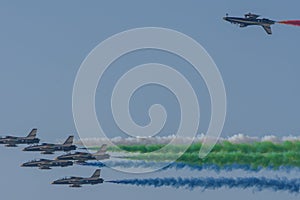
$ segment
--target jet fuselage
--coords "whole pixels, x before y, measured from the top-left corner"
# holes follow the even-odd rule
[[[271,25],[275,24],[277,22],[272,20],[264,18],[257,18],[260,16],[258,15],[250,13],[249,13],[244,15],[245,16],[244,18],[240,17],[228,17],[228,15],[225,16],[227,17],[223,17],[224,20],[234,24],[239,24],[240,27],[244,27],[256,25],[258,26],[262,26],[267,33],[267,34],[271,35],[272,34]]]
[[[3,137],[5,138],[0,138],[0,144],[6,144],[6,146],[11,147],[13,147],[17,145],[18,144],[35,144],[39,143],[40,139],[36,138],[17,137]]]
[[[39,167],[41,169],[52,169],[49,167],[63,167],[72,166],[73,164],[73,162],[72,161],[56,160],[40,159],[41,160],[36,160],[28,162],[22,164],[21,167]]]
[[[77,152],[73,153],[59,156],[55,159],[62,160],[72,160],[81,161],[96,160],[100,160],[109,159],[110,157],[110,155],[106,153],[101,155],[95,155],[90,153],[80,152]]]
[[[5,146],[10,147],[15,147],[19,144],[35,144],[40,142],[40,139],[36,137],[37,131],[37,129],[35,128],[33,129],[32,129],[30,133],[29,133],[27,137],[20,137],[12,136],[8,136],[1,138],[0,139],[0,144],[5,144]]]
[[[71,177],[59,179],[57,180],[52,182],[52,184],[65,185],[69,185],[71,187],[81,187],[81,185],[88,184],[94,185],[95,184],[103,183],[104,181],[105,180],[101,178],[100,175],[101,170],[100,169],[96,169],[92,176],[87,178],[79,177]]]
[[[30,146],[23,149],[23,151],[40,151],[44,154],[53,154],[53,152],[58,151],[63,151],[67,152],[69,151],[76,150],[76,145],[72,145],[54,144],[50,144],[44,143],[40,145],[38,145]]]
[[[89,178],[75,177],[71,177],[69,178],[65,178],[57,180],[52,182],[52,184],[65,185],[70,185],[70,187],[81,187],[81,185],[88,184],[89,184],[93,185],[102,183],[105,181],[101,178]]]
[[[258,25],[262,26],[267,25],[272,25],[276,23],[276,21],[271,20],[263,18],[263,19],[252,18],[248,18],[232,17],[224,17],[223,19],[227,21],[235,24],[239,24],[243,26],[240,27],[244,27],[252,25]]]

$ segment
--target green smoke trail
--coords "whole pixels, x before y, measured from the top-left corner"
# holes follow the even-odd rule
[[[292,142],[288,141],[280,143],[264,142],[247,143],[235,144],[226,141],[221,143],[214,145],[216,146],[212,149],[212,153],[222,152],[226,152],[228,153],[232,152],[251,153],[271,153],[294,152],[300,152],[300,142]],[[114,151],[112,152],[121,151],[135,153],[148,153],[153,152],[159,150],[165,146],[161,144],[155,144],[151,145],[120,145],[117,147],[109,147],[108,151]],[[182,145],[173,145],[168,147],[161,153],[179,153],[184,150],[186,146]],[[187,149],[186,153],[198,153],[201,147],[201,143],[196,143],[198,144],[193,144]],[[97,149],[96,147],[91,149]]]
[[[139,154],[133,156],[131,155],[126,158],[130,159],[152,161],[162,161],[175,160],[180,152],[183,155],[176,161],[199,166],[208,165],[226,166],[235,164],[244,165],[248,165],[255,169],[260,167],[267,168],[278,168],[282,166],[295,167],[300,167],[300,142],[290,142],[288,141],[280,143],[262,142],[235,144],[226,141],[216,145],[208,156],[204,159],[199,159],[198,154],[202,144],[192,144],[184,154],[183,152],[185,145],[176,145],[170,146],[160,153],[155,153],[155,151],[160,149],[165,146],[160,144],[148,145],[122,145],[118,148],[114,147],[109,148],[110,151],[119,151],[139,153]]]
[[[215,145],[211,152],[213,153],[222,152],[230,152],[253,153],[268,153],[275,152],[273,153],[290,152],[288,151],[296,152],[300,152],[300,141],[294,142],[287,141],[282,143],[262,142],[249,143],[235,144],[226,141]],[[119,152],[121,151],[133,153],[148,153],[153,152],[159,150],[165,146],[161,144],[155,144],[151,145],[120,145],[117,147],[109,147],[108,150],[114,152]],[[184,145],[174,145],[166,147],[163,153],[180,153],[187,147]],[[198,153],[201,147],[201,143],[196,143],[198,144],[193,144],[187,149],[186,153]],[[97,150],[99,147],[92,147],[89,149]]]

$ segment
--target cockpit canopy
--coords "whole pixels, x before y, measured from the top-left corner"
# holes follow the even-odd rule
[[[247,18],[251,19],[255,19],[259,17],[260,17],[260,15],[249,13],[248,13],[244,15],[246,19]]]

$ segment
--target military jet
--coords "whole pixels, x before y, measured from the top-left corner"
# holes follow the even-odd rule
[[[23,137],[9,136],[3,137],[5,138],[0,138],[0,144],[5,144],[5,146],[10,147],[17,147],[18,144],[32,144],[39,143],[40,139],[36,138],[37,130],[38,129],[32,129],[30,133],[29,133],[27,137]]]
[[[260,18],[259,19],[260,15],[249,13],[244,15],[244,18],[238,17],[228,17],[228,15],[227,13],[225,18],[224,16],[223,19],[234,24],[239,24],[240,27],[245,27],[253,25],[258,25],[263,27],[265,31],[269,34],[272,34],[271,25],[275,24],[277,22],[275,21],[264,18]]]
[[[43,143],[39,145],[35,145],[24,148],[23,151],[39,151],[43,154],[52,154],[56,151],[63,151],[67,152],[72,150],[76,150],[76,145],[73,145],[73,140],[74,136],[69,136],[66,141],[62,144],[57,144]]]
[[[57,160],[41,159],[39,160],[35,160],[27,162],[22,164],[21,167],[38,167],[40,169],[51,169],[51,167],[64,167],[71,166],[73,165],[73,161]]]
[[[100,169],[97,169],[92,176],[88,178],[78,177],[68,177],[54,181],[53,180],[52,184],[67,185],[69,185],[69,187],[81,187],[81,185],[86,184],[90,184],[92,185],[102,183],[104,182],[104,179],[100,178]]]
[[[100,147],[100,148],[96,153],[92,153],[80,152],[71,153],[63,155],[57,157],[56,160],[74,160],[80,163],[84,163],[85,161],[92,160],[100,160],[109,159],[110,157],[110,155],[106,153],[107,149],[107,145],[105,144]]]

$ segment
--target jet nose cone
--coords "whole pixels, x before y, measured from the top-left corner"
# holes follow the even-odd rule
[[[26,162],[26,163],[21,164],[20,166],[22,167],[26,167],[30,166],[30,164]]]
[[[228,19],[228,17],[223,17],[223,20],[227,21]]]

